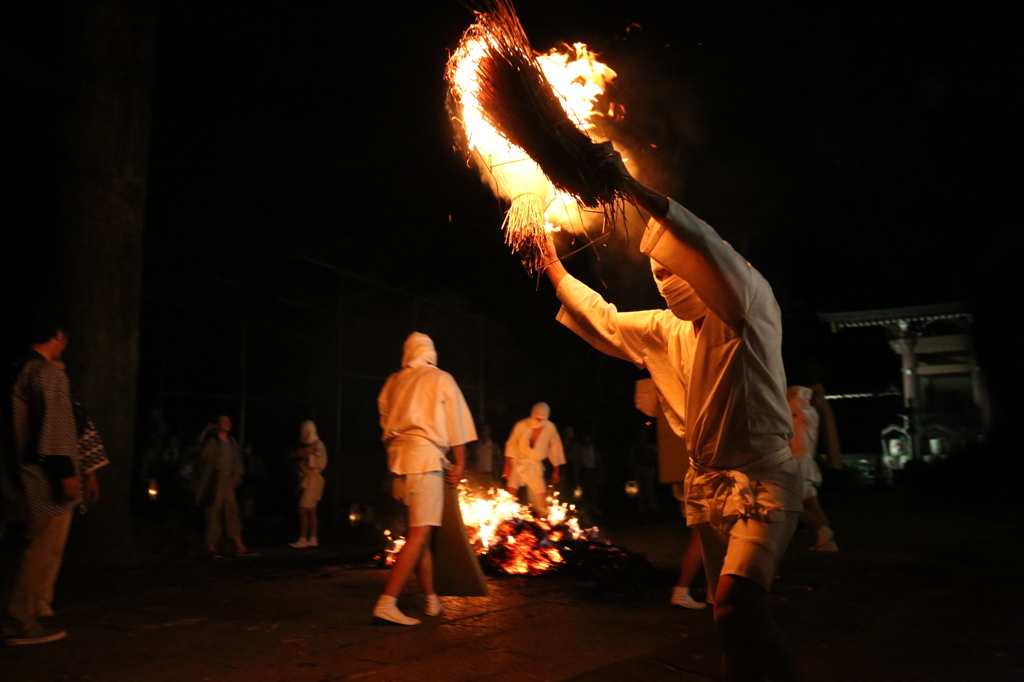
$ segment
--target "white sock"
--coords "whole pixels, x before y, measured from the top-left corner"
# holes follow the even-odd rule
[[[441,603],[437,594],[433,594],[429,595],[426,595],[424,613],[428,616],[438,616],[442,614],[444,609],[442,603]]]

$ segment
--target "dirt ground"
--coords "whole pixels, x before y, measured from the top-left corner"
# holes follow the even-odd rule
[[[0,648],[0,677],[4,682],[141,681],[504,680],[719,680],[719,654],[710,609],[689,612],[666,604],[688,533],[680,522],[620,525],[602,531],[609,540],[645,555],[657,569],[614,586],[560,576],[491,578],[488,598],[444,598],[446,614],[410,628],[375,624],[370,613],[386,574],[359,560],[354,548],[338,546],[309,550],[263,547],[259,558],[161,560],[127,569],[67,569],[58,586],[55,623],[70,632],[66,640],[46,645]],[[808,680],[846,681],[881,680],[945,682],[1024,680],[1024,642],[1021,534],[1020,522],[994,514],[974,515],[946,510],[890,492],[850,492],[825,500],[842,551],[832,554],[810,552],[811,534],[799,531],[783,564],[773,595],[775,612],[799,656]],[[422,597],[410,586],[401,603],[410,615],[421,615]]]

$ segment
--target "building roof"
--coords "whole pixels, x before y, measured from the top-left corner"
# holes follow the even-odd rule
[[[818,314],[819,319],[830,323],[834,330],[851,327],[887,326],[901,323],[920,322],[930,322],[940,320],[972,320],[972,315],[966,303],[944,303],[910,307],[849,312],[823,313]]]

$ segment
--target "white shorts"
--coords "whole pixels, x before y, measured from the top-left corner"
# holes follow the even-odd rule
[[[522,487],[527,487],[533,492],[546,492],[546,484],[544,478],[544,467],[541,461],[518,459],[513,459],[510,466],[510,474],[507,480],[507,485],[509,489],[517,490]]]
[[[393,494],[395,498],[402,501],[408,508],[408,527],[423,526],[441,526],[444,500],[444,478],[442,470],[423,473],[400,475],[396,475],[393,480]]]
[[[319,475],[308,477],[301,489],[301,494],[298,506],[301,508],[315,508],[322,498],[325,485],[323,477]]]
[[[316,508],[317,504],[321,501],[323,493],[323,485],[316,487],[310,487],[302,488],[302,492],[299,501],[298,506],[301,508]]]
[[[807,456],[799,459],[803,481],[803,498],[806,499],[817,496],[817,489],[822,481],[822,475],[819,467],[813,457]]]
[[[784,553],[796,528],[800,512],[785,512],[785,520],[777,523],[768,523],[754,518],[741,518],[725,528],[713,528],[709,522],[696,524],[691,527],[701,535],[703,558],[709,589],[709,595],[716,595],[719,575],[739,575],[769,590]]]

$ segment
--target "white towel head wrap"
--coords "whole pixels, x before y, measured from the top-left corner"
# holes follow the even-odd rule
[[[417,332],[413,332],[404,342],[402,367],[417,367],[427,364],[437,366],[437,355],[433,341],[428,335]]]

